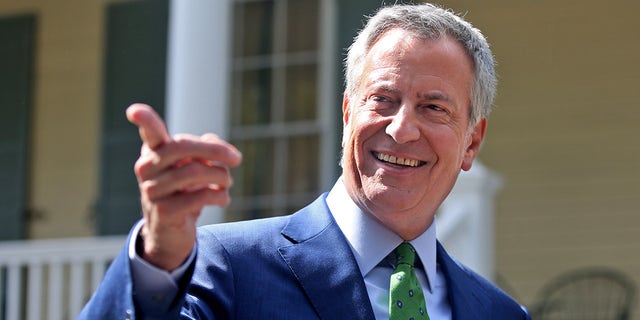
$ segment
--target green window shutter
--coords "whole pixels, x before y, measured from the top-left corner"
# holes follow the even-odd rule
[[[336,62],[339,64],[337,70],[343,70],[343,62],[346,57],[346,50],[352,43],[356,34],[363,28],[366,21],[365,16],[372,16],[381,5],[381,2],[377,1],[361,0],[343,0],[336,1],[337,9],[337,16],[336,20],[338,25],[336,29],[338,33],[337,38],[338,45],[335,47],[340,51],[336,53]],[[338,76],[337,83],[344,84],[345,81],[343,72],[338,72],[337,75]],[[338,105],[342,106],[342,94],[338,94]],[[342,114],[338,113],[339,116],[338,123],[342,124]],[[413,1],[405,1],[406,4]],[[344,86],[340,89],[344,90]]]
[[[106,21],[106,52],[104,101],[103,110],[100,185],[96,231],[101,235],[126,233],[135,221],[140,218],[139,192],[133,170],[134,163],[138,156],[141,144],[136,128],[125,119],[125,108],[133,102],[143,102],[152,105],[160,114],[164,114],[168,15],[169,0],[145,0],[108,5]]]
[[[29,15],[0,19],[0,84],[0,222],[0,240],[19,239],[24,237],[26,213],[29,158],[28,154],[31,104],[33,73],[35,22],[35,16]]]

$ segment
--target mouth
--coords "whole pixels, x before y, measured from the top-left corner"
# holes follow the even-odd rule
[[[424,161],[412,159],[398,157],[378,152],[372,152],[373,156],[377,159],[383,162],[395,165],[414,168],[422,166],[427,163]]]

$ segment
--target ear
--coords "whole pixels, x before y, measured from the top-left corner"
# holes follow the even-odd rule
[[[482,118],[475,126],[472,131],[468,139],[468,142],[465,150],[461,168],[466,171],[470,170],[473,162],[479,151],[486,132],[487,122],[487,118]]]
[[[348,140],[350,134],[350,130],[348,130],[349,123],[350,119],[350,115],[351,111],[349,107],[349,98],[346,92],[343,95],[342,109],[343,115],[343,130],[342,147],[344,148],[345,145]]]

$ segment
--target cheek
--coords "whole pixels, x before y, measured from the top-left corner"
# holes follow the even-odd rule
[[[357,130],[360,128],[357,120],[357,114],[352,113],[348,123],[345,124],[343,128],[343,133],[342,144],[345,149],[352,149],[355,145],[355,141],[359,133]]]
[[[354,190],[359,190],[362,186],[361,178],[359,172],[356,158],[355,143],[355,135],[350,133],[348,134],[344,134],[343,145],[343,154],[342,159],[343,175],[346,183],[349,189]]]
[[[343,147],[343,159],[345,168],[355,175],[359,175],[359,169],[362,164],[361,162],[363,143],[365,139],[363,136],[366,127],[366,122],[358,121],[363,119],[357,119],[358,114],[352,114],[350,121],[344,128],[342,143]]]
[[[353,113],[349,124],[344,129],[342,144],[346,154],[346,149],[351,149],[351,154],[358,164],[363,165],[364,157],[365,149],[373,146],[385,140],[386,135],[385,130],[389,122],[384,118],[373,112],[365,111],[367,110]]]
[[[469,139],[465,136],[460,135],[453,131],[449,130],[432,130],[428,135],[430,144],[439,158],[448,162],[455,161],[457,166],[459,161],[461,161],[465,153],[466,146],[468,145]]]
[[[352,128],[352,122],[344,124],[343,129],[342,140],[341,142],[343,154],[343,165],[348,165],[352,161],[354,153],[354,144],[355,146],[354,139],[355,135]]]

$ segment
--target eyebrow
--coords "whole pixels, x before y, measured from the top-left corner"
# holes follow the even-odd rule
[[[448,95],[440,91],[434,91],[432,92],[422,93],[418,93],[417,95],[419,99],[426,100],[435,100],[451,102],[452,101]]]
[[[396,94],[400,93],[400,90],[392,86],[385,84],[378,84],[380,85],[376,85],[372,88],[375,90],[378,90],[383,91],[389,93]]]
[[[435,101],[441,101],[453,103],[453,101],[449,95],[439,90],[432,90],[432,91],[421,93],[417,93],[416,95],[420,100]],[[381,80],[383,81],[372,81],[371,89],[375,91],[380,91],[393,94],[399,94],[402,92],[391,83],[387,81]]]

